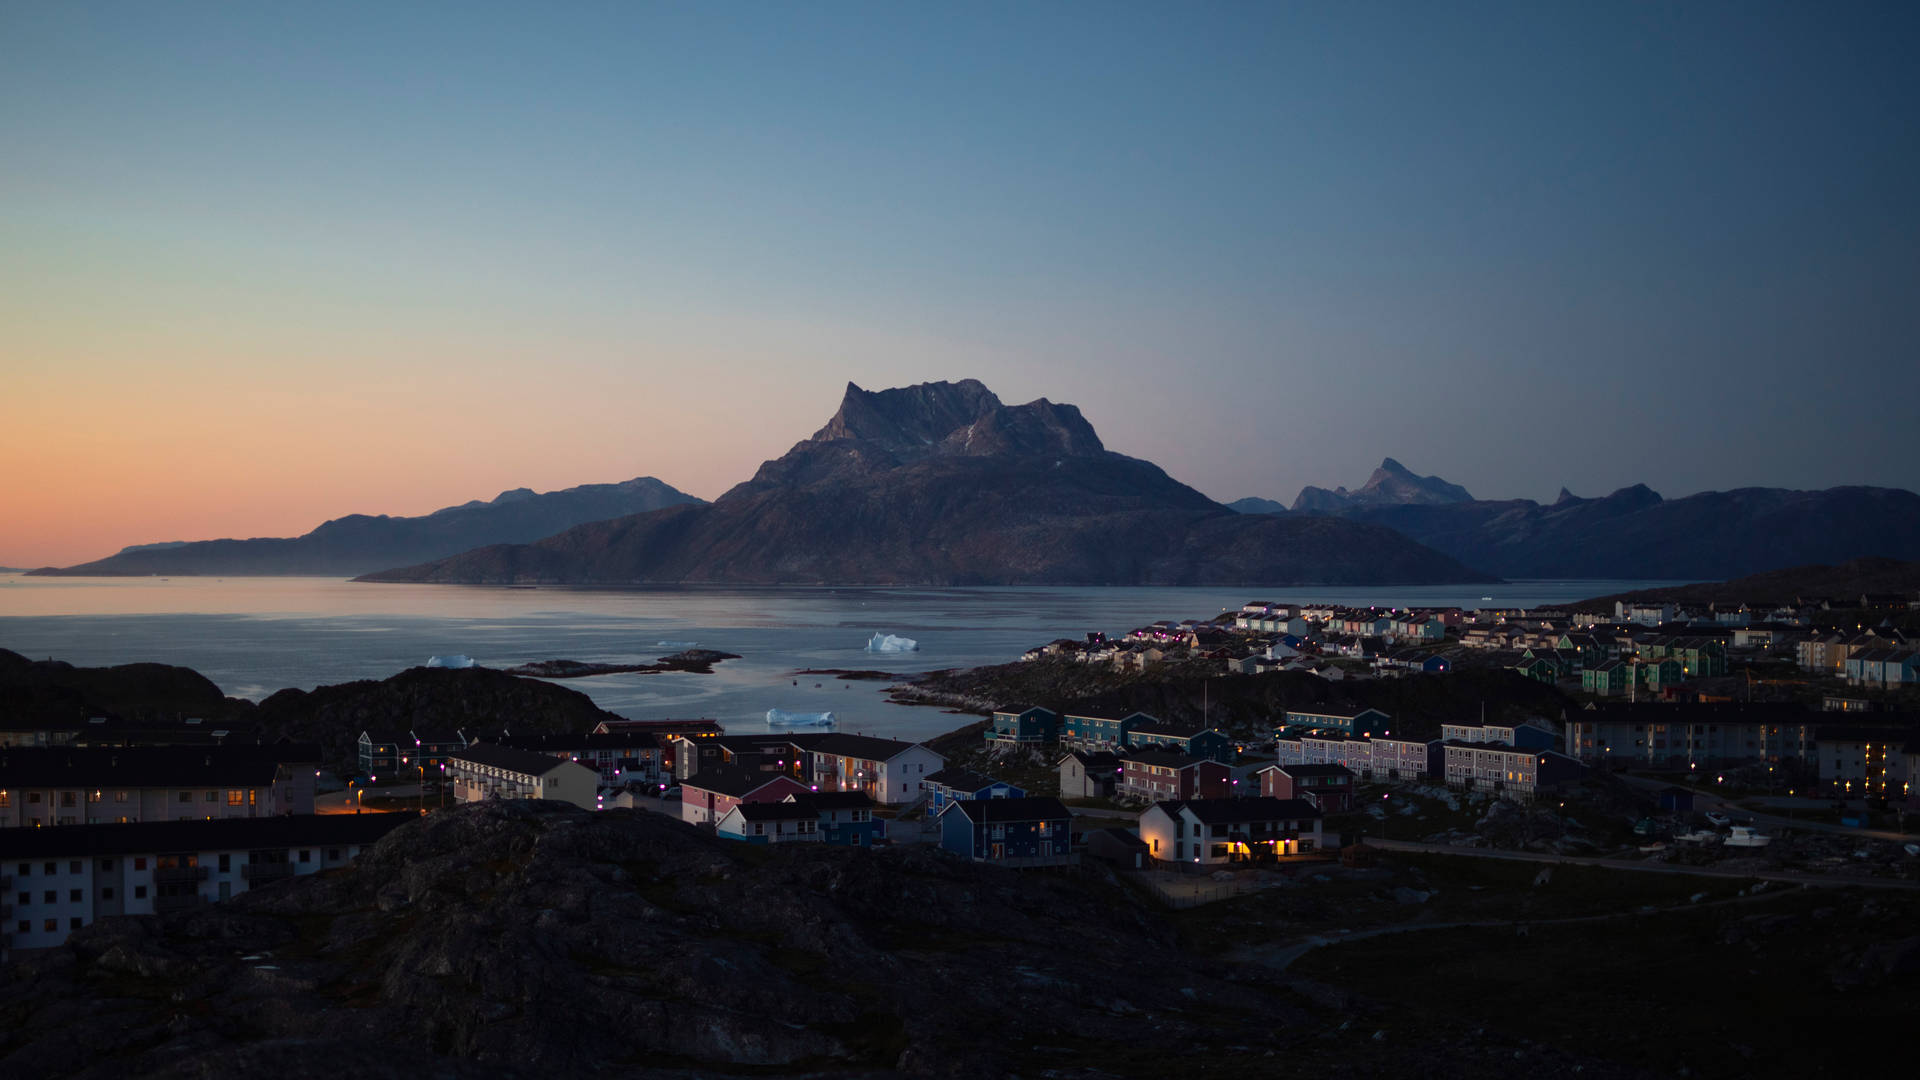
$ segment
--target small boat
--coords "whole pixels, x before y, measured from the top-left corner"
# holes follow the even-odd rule
[[[1723,843],[1728,847],[1746,847],[1755,848],[1767,846],[1773,838],[1761,833],[1751,826],[1736,825],[1731,828],[1730,833]]]

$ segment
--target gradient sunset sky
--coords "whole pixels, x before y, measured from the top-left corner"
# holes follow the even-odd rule
[[[1080,405],[1112,449],[1152,460],[1215,498],[1292,498],[1303,484],[1358,485],[1385,455],[1489,497],[1596,495],[1641,481],[1669,496],[1744,486],[1915,485],[1920,478],[1920,4],[1666,4],[34,3],[0,0],[0,565],[73,564],[142,541],[298,534],[345,512],[415,514],[522,485],[542,490],[649,475],[711,499],[826,421],[849,379],[869,389],[975,376],[1012,403],[1043,396]]]

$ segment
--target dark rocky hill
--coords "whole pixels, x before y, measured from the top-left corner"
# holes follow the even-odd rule
[[[133,722],[171,722],[194,716],[212,721],[244,717],[251,707],[248,703],[227,698],[215,683],[192,669],[154,663],[138,663],[88,669],[52,659],[36,661],[0,648],[0,714],[12,728],[40,724],[69,725],[96,717]]]
[[[850,384],[837,414],[819,431],[708,506],[684,506],[576,528],[533,544],[499,545],[419,565],[367,575],[363,580],[462,583],[624,583],[659,582],[944,584],[1286,584],[1441,583],[1485,580],[1485,576],[1384,529],[1331,519],[1305,521],[1237,515],[1146,462],[1108,451],[1076,408],[1042,400],[1011,407],[970,379],[870,393]]]
[[[416,667],[382,680],[365,680],[319,687],[313,690],[283,689],[263,700],[255,711],[257,728],[262,737],[320,744],[326,762],[338,769],[354,769],[359,734],[365,729],[464,730],[470,734],[495,734],[510,725],[515,734],[589,731],[601,721],[622,718],[599,708],[583,693],[538,679],[517,677],[485,668],[448,669]]]
[[[649,476],[614,484],[585,485],[543,494],[523,488],[505,492],[490,501],[477,500],[417,517],[352,515],[328,521],[299,538],[228,539],[132,546],[108,558],[69,567],[37,570],[34,574],[90,576],[203,575],[354,575],[390,566],[449,555],[483,545],[534,540],[576,525],[700,500]]]
[[[1590,578],[1723,579],[1813,563],[1835,564],[1867,556],[1920,560],[1920,495],[1895,488],[1841,487],[1817,491],[1747,488],[1666,500],[1645,485],[1634,485],[1602,498],[1579,498],[1565,492],[1550,506],[1527,500],[1359,506],[1336,510],[1342,517],[1389,527],[1469,565],[1511,578]]]

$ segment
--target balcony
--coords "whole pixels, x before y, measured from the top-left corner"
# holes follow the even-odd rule
[[[159,885],[178,884],[190,884],[205,881],[209,875],[208,868],[200,866],[185,866],[183,867],[161,868],[154,870],[154,880]]]
[[[160,895],[155,897],[153,903],[155,912],[166,913],[188,910],[205,904],[207,900],[195,893],[179,895]]]
[[[292,864],[281,862],[261,862],[247,864],[242,867],[242,877],[255,884],[264,884],[293,876],[294,870]]]

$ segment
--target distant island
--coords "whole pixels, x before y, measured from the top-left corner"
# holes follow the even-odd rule
[[[729,659],[739,659],[740,655],[707,649],[691,649],[661,658],[651,664],[592,663],[562,659],[539,661],[504,669],[505,674],[546,679],[576,678],[611,674],[681,672],[711,674],[713,664]]]
[[[320,575],[348,577],[404,562],[441,557],[487,544],[531,541],[582,523],[701,501],[650,476],[618,483],[585,485],[542,494],[523,488],[506,491],[488,501],[475,500],[418,517],[350,515],[326,522],[301,537],[215,540],[132,545],[107,558],[67,567],[32,570],[31,574],[70,576]]]
[[[1599,498],[1581,498],[1564,489],[1552,505],[1522,500],[1475,500],[1464,489],[1433,476],[1419,477],[1389,457],[1360,490],[1305,488],[1290,510],[1269,499],[1241,499],[1229,505],[1244,513],[1271,515],[1327,514],[1387,527],[1475,568],[1510,578],[1722,579],[1811,564],[1838,564],[1865,557],[1920,560],[1920,495],[1899,489],[1854,486],[1812,491],[1764,488],[1699,493],[1670,501],[1642,483]]]
[[[1357,585],[1482,583],[1496,579],[1382,526],[1334,517],[1259,517],[1239,514],[1173,479],[1151,463],[1109,451],[1077,408],[1044,399],[1009,407],[977,380],[869,392],[849,383],[839,409],[821,429],[710,505],[683,505],[577,527],[534,543],[496,545],[361,577],[376,582],[621,585],[647,583],[975,585]]]
[[[1779,604],[1824,601],[1846,608],[1858,607],[1863,597],[1910,597],[1920,593],[1920,562],[1878,558],[1864,558],[1836,565],[1813,565],[1793,567],[1720,582],[1706,582],[1642,590],[1585,600],[1569,606],[1585,610],[1605,608],[1617,601],[1690,604]]]

